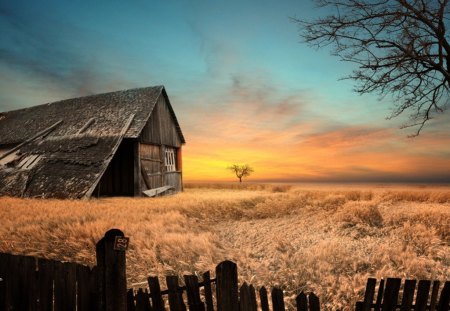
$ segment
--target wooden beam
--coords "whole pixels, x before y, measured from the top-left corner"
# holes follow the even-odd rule
[[[90,118],[82,128],[80,128],[80,129],[77,133],[78,135],[83,133],[89,126],[96,122],[96,119],[94,118]]]
[[[148,175],[145,170],[144,166],[141,161],[141,173],[143,177],[145,183],[147,187],[147,189],[151,189],[151,183],[148,177]]]
[[[32,137],[26,140],[10,150],[0,155],[0,160],[11,154],[16,151],[20,149],[22,146],[31,142],[40,136],[44,135],[56,128],[57,126],[63,122],[63,120],[60,120],[51,126],[41,131]]]
[[[139,140],[136,140],[133,147],[134,151],[133,150],[134,156],[133,162],[134,164],[134,174],[133,172],[134,180],[134,196],[140,196],[141,194],[141,177],[140,179],[141,171],[140,150],[140,144]]]

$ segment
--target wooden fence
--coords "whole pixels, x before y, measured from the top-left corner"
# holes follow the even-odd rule
[[[388,278],[385,285],[385,280],[380,280],[376,300],[375,294],[377,279],[369,278],[367,282],[364,300],[356,303],[356,311],[383,310],[411,310],[422,311],[429,310],[448,311],[450,308],[450,281],[445,282],[440,294],[439,296],[440,283],[439,281],[420,280],[418,283],[416,280],[406,280],[402,285],[402,280],[398,278]],[[402,295],[401,302],[399,305],[399,295],[402,287]]]
[[[257,311],[285,311],[283,292],[280,288],[274,288],[269,291],[264,287],[257,290],[251,285],[245,283],[238,287],[237,265],[230,261],[224,261],[216,267],[215,278],[211,278],[210,272],[203,273],[200,281],[196,275],[184,276],[184,286],[180,286],[177,276],[166,276],[166,289],[162,291],[157,277],[149,277],[147,281],[148,288],[135,290],[131,289],[127,290],[126,277],[126,258],[122,243],[125,235],[118,229],[108,230],[96,246],[97,266],[91,268],[82,265],[6,254],[0,254],[0,311],[24,310],[49,311],[163,311],[168,310],[173,311]],[[364,301],[356,303],[356,310],[431,310],[448,311],[450,300],[450,282],[446,281],[439,296],[439,281],[418,281],[416,299],[413,305],[413,299],[417,281],[407,279],[402,288],[403,296],[401,304],[397,303],[400,290],[401,279],[387,279],[385,287],[382,279],[378,288],[378,294],[374,303],[376,279],[368,279]],[[319,298],[312,293],[308,295],[301,293],[296,297],[296,310],[303,311],[309,310],[316,311],[320,310]]]
[[[5,254],[0,254],[0,311],[7,311],[14,310],[65,311],[126,310],[126,287],[125,264],[125,253],[113,249],[115,238],[124,236],[120,230],[112,229],[106,233],[104,237],[96,244],[97,266],[91,269],[87,266],[71,263],[67,263],[30,257]]]
[[[215,272],[216,276],[215,280],[210,278],[210,272],[207,272],[202,275],[202,281],[201,283],[196,275],[185,275],[184,280],[185,286],[180,286],[179,281],[177,276],[167,276],[166,281],[167,289],[162,291],[157,277],[148,277],[148,289],[139,288],[138,291],[129,288],[127,298],[128,311],[164,311],[167,303],[170,311],[185,311],[188,309],[192,311],[255,311],[259,309],[263,311],[270,311],[268,290],[264,287],[259,288],[258,296],[255,289],[252,284],[243,283],[239,289],[238,284],[238,277],[236,264],[230,261],[224,261],[217,266]],[[320,305],[318,297],[312,293],[308,295],[302,292],[296,297],[297,310],[302,311],[320,311]],[[283,290],[274,287],[270,292],[272,311],[285,311]],[[213,298],[213,292],[217,293]]]

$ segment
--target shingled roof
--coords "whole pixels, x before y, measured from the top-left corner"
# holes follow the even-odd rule
[[[89,127],[88,131],[97,135],[114,135],[120,132],[122,123],[132,114],[136,114],[133,121],[126,133],[124,138],[137,138],[145,125],[159,96],[165,96],[168,103],[168,98],[163,86],[155,86],[101,94],[64,100],[23,109],[0,113],[0,145],[14,144],[22,142],[60,120],[63,120],[63,125],[52,131],[51,136],[75,135],[92,117],[97,121]],[[179,125],[170,103],[169,108],[176,124],[178,132],[183,143],[185,142]]]
[[[177,129],[181,142],[185,142],[182,132],[163,86],[155,86],[64,100],[56,102],[13,111],[0,113],[0,146],[13,146],[19,144],[14,162],[2,161],[0,154],[0,194],[27,197],[81,198],[90,196],[98,181],[106,169],[123,138],[137,138],[148,120],[160,96],[164,96]],[[23,169],[23,165],[28,160],[30,164],[30,169]],[[45,133],[36,137],[37,133]]]

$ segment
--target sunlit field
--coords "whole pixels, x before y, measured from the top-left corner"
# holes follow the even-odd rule
[[[121,228],[131,241],[127,256],[128,285],[145,281],[148,275],[185,274],[214,270],[215,265],[226,258],[237,262],[240,282],[246,281],[258,286],[281,286],[285,291],[287,305],[292,309],[292,298],[302,291],[313,291],[320,297],[323,309],[351,309],[357,300],[362,298],[367,277],[396,277],[422,279],[448,279],[450,274],[450,188],[445,186],[319,185],[267,185],[241,184],[186,184],[185,192],[172,196],[153,199],[145,198],[122,198],[94,199],[90,201],[71,201],[0,198],[0,252],[28,255],[95,265],[95,244],[109,228]]]

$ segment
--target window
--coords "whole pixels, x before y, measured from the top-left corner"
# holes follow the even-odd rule
[[[165,161],[166,171],[171,172],[176,171],[176,165],[175,154],[175,150],[172,148],[166,148],[165,153]]]

